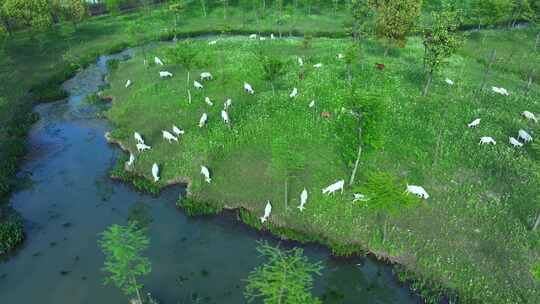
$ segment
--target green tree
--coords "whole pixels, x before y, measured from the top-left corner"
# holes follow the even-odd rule
[[[107,10],[110,14],[115,15],[119,14],[120,10],[120,5],[122,1],[123,0],[104,0],[105,6]]]
[[[263,72],[263,79],[269,81],[271,85],[273,94],[275,97],[275,84],[278,79],[285,74],[286,70],[285,69],[285,64],[282,60],[275,56],[269,55],[261,55],[260,61],[262,66]]]
[[[282,36],[282,26],[284,22],[284,1],[282,0],[275,0],[275,6],[278,13],[276,23],[278,26],[279,37],[281,38]]]
[[[197,63],[197,55],[198,53],[194,46],[191,40],[188,39],[183,41],[176,44],[175,47],[168,49],[167,54],[167,58],[171,63],[181,65],[186,71],[186,76],[187,80],[186,84],[186,88],[188,96],[188,102],[191,103],[192,99],[191,92],[190,87],[191,89],[190,73],[191,71]]]
[[[5,0],[3,7],[5,16],[14,20],[18,23],[27,27],[34,32],[42,31],[51,27],[53,22],[51,14],[51,8],[47,0]]]
[[[199,0],[203,14],[204,18],[205,17],[207,16],[207,4],[206,0]]]
[[[150,242],[143,229],[139,229],[135,222],[130,222],[127,226],[113,225],[103,232],[98,243],[105,255],[105,259],[103,271],[107,272],[108,276],[105,280],[106,284],[113,284],[124,292],[128,296],[136,294],[139,303],[143,303],[141,298],[140,289],[144,286],[137,281],[141,277],[147,275],[151,272],[151,265],[149,259],[142,256],[142,252],[148,248]]]
[[[257,250],[262,258],[266,259],[266,263],[252,271],[247,280],[247,284],[245,292],[245,297],[249,304],[257,299],[262,299],[264,304],[277,304],[281,303],[298,304],[313,304],[322,303],[319,299],[312,296],[311,291],[313,287],[313,275],[319,275],[322,267],[320,262],[312,263],[304,256],[302,248],[296,248],[286,251],[277,247],[273,247],[265,242],[259,242]]]
[[[352,16],[353,22],[352,31],[353,37],[356,41],[360,42],[362,38],[366,33],[368,28],[368,24],[371,19],[372,12],[370,8],[368,0],[351,0],[350,7],[350,11]]]
[[[461,13],[457,11],[445,10],[441,12],[432,12],[433,23],[428,28],[424,29],[423,36],[423,44],[425,49],[424,58],[424,63],[426,76],[426,80],[423,91],[423,96],[427,96],[435,72],[439,71],[449,57],[456,52],[463,43],[463,37],[456,31],[461,23]]]
[[[391,47],[404,47],[406,43],[406,39],[414,27],[421,13],[422,0],[371,0],[371,4],[375,11],[375,30],[378,37],[382,40],[385,45],[385,51],[384,55],[386,56]]]
[[[219,0],[219,1],[223,6],[223,13],[224,19],[227,19],[227,13],[229,5],[229,0]]]
[[[85,20],[89,15],[87,4],[86,0],[65,0],[64,5],[62,8],[62,14],[66,20],[72,22],[75,27],[81,22]]]
[[[147,48],[147,44],[145,41],[146,36],[145,35],[145,29],[146,25],[143,23],[139,22],[136,20],[128,22],[127,25],[127,31],[129,34],[130,38],[135,45],[140,45],[141,50],[143,55],[143,58],[145,66],[147,66],[148,59]]]
[[[181,0],[174,0],[170,2],[169,9],[174,15],[174,41],[178,40],[177,39],[177,32],[180,16],[183,12],[185,12],[187,5],[185,1]]]
[[[494,25],[505,20],[511,18],[512,12],[515,4],[513,0],[475,0],[471,6],[471,13],[473,18],[477,20],[479,29],[482,26]]]
[[[540,283],[540,260],[535,264],[534,264],[531,270],[533,277],[534,278]]]

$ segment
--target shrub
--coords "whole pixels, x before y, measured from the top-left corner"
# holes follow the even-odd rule
[[[192,216],[208,215],[212,215],[220,213],[224,209],[220,206],[216,206],[210,203],[196,200],[190,197],[184,197],[177,200],[176,206],[184,209],[187,215]]]
[[[21,216],[13,210],[8,210],[6,215],[0,220],[0,255],[6,253],[10,251],[18,245],[22,241],[24,237],[23,222]]]

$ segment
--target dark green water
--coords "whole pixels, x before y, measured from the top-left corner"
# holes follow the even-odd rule
[[[106,72],[106,61],[113,56],[105,56],[64,85],[71,95],[68,101],[36,106],[42,118],[32,129],[29,139],[29,155],[22,168],[22,174],[29,174],[31,181],[30,186],[14,194],[10,201],[25,219],[27,239],[22,247],[13,255],[0,263],[0,304],[23,304],[128,303],[127,299],[117,288],[103,285],[103,256],[96,244],[99,233],[112,224],[125,224],[129,213],[135,206],[152,219],[150,226],[151,247],[147,254],[152,262],[153,272],[144,280],[145,290],[149,291],[163,303],[243,303],[244,280],[253,268],[261,263],[255,250],[256,240],[265,239],[276,244],[278,240],[250,229],[239,222],[232,213],[209,218],[188,218],[173,205],[182,189],[170,188],[157,198],[139,193],[128,186],[111,180],[106,175],[120,152],[105,141],[103,134],[113,128],[104,120],[96,118],[96,106],[82,104],[84,97],[99,90]],[[392,273],[390,267],[367,258],[334,259],[324,247],[302,246],[311,259],[324,261],[324,275],[316,280],[315,294],[324,297],[326,303],[420,303],[419,299],[398,283]],[[298,244],[281,242],[281,246],[290,247]]]

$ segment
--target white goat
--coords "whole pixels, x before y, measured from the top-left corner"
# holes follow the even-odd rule
[[[249,37],[249,39],[256,39],[257,38],[257,34],[251,34]]]
[[[255,93],[251,85],[246,82],[244,82],[244,89],[248,94],[252,94],[253,95]]]
[[[407,185],[407,187],[406,192],[409,193],[416,195],[421,198],[426,199],[430,198],[429,197],[429,196],[425,189],[421,186],[411,185]]]
[[[265,41],[266,39],[266,37],[260,36],[259,40],[260,38],[260,41]]]
[[[217,42],[217,40],[213,40],[208,43],[210,45],[215,45]]]
[[[213,102],[211,101],[209,97],[205,97],[205,103],[210,106],[213,106]]]
[[[173,132],[174,133],[178,136],[182,135],[186,132],[182,129],[180,129],[176,126],[174,124],[172,128]]]
[[[525,111],[520,114],[526,118],[526,119],[534,121],[536,124],[538,121],[536,117],[532,112],[528,111]]]
[[[155,59],[154,60],[155,64],[160,65],[164,66],[162,65],[164,65],[162,61],[157,56],[153,58]]]
[[[273,39],[274,41],[275,37],[273,33],[272,32],[270,36],[272,41]]]
[[[496,143],[496,141],[491,137],[481,137],[479,144],[483,144],[481,145],[487,144],[491,144],[495,145]]]
[[[518,137],[522,139],[523,141],[527,143],[533,141],[533,139],[531,135],[524,130],[522,129],[520,129],[518,133]]]
[[[298,90],[295,86],[289,96],[290,98],[294,98],[298,96]]]
[[[300,198],[300,204],[297,208],[302,212],[305,208],[304,207],[307,201],[308,197],[308,193],[306,188],[305,187],[301,193]]]
[[[167,71],[161,71],[159,72],[160,78],[168,78],[173,77],[173,74]]]
[[[131,80],[127,80],[126,85],[125,83],[125,88],[128,88],[132,85],[132,81]]]
[[[221,111],[221,116],[223,120],[226,124],[230,124],[230,119],[228,113],[224,110]]]
[[[152,167],[152,175],[154,179],[154,182],[158,182],[160,178],[159,175],[159,168],[157,164],[155,162]]]
[[[353,203],[359,201],[366,201],[370,200],[363,194],[359,193],[354,193],[353,196]]]
[[[304,64],[303,59],[300,57],[298,57],[298,62],[300,66],[303,66]]]
[[[208,72],[202,72],[200,75],[200,77],[201,81],[210,80],[214,79],[213,78],[212,74]]]
[[[130,152],[129,161],[128,160],[127,165],[131,167],[133,164],[135,160],[135,156],[131,153]]]
[[[143,143],[140,143],[136,144],[136,145],[138,152],[142,152],[146,150],[150,150],[151,148],[151,147]]]
[[[140,144],[144,144],[145,143],[140,133],[136,132],[134,132],[134,137],[136,141]]]
[[[470,123],[468,125],[469,128],[474,128],[478,126],[480,124],[481,120],[482,119],[478,118],[474,120]]]
[[[198,89],[203,89],[204,87],[202,84],[197,81],[193,81],[195,82],[193,83],[195,88]]]
[[[309,108],[313,108],[315,105],[315,100],[312,100],[308,106]]]
[[[204,176],[205,180],[207,183],[211,183],[210,171],[209,170],[206,166],[201,166],[201,170],[200,173]]]
[[[163,139],[169,141],[167,142],[172,143],[172,141],[174,141],[178,142],[178,138],[174,136],[169,132],[164,130],[162,130],[162,135]]]
[[[199,122],[199,126],[200,128],[204,127],[207,122],[208,118],[208,115],[205,113],[203,113],[201,117]]]
[[[517,139],[513,137],[509,137],[509,143],[514,147],[523,147],[523,144],[517,140]]]
[[[509,94],[509,92],[505,89],[501,87],[500,88],[498,87],[494,87],[493,85],[492,90],[493,92],[506,96],[510,95]]]
[[[322,193],[325,194],[332,194],[338,191],[339,190],[341,190],[341,193],[343,193],[344,187],[344,180],[340,180],[335,183],[330,185],[322,190]]]
[[[454,81],[450,80],[452,79],[446,78],[445,81],[448,85],[454,85]]]
[[[318,63],[312,66],[317,69],[318,69],[322,67],[324,65],[322,63]]]
[[[224,109],[227,110],[230,106],[231,108],[232,102],[232,101],[230,98],[228,99],[224,102]]]
[[[261,222],[261,223],[265,223],[268,219],[270,215],[272,210],[272,206],[269,200],[268,199],[266,206],[265,205],[264,215],[260,218]]]
[[[344,57],[345,56],[341,53],[338,53],[337,55],[337,59],[343,59]]]

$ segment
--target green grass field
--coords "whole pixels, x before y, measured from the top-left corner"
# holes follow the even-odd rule
[[[520,127],[536,135],[540,128],[519,116],[522,111],[540,112],[538,101],[539,87],[535,85],[528,95],[524,93],[524,70],[514,67],[508,57],[520,50],[505,49],[487,84],[507,88],[512,94],[507,97],[488,92],[477,93],[483,74],[483,58],[501,37],[522,37],[521,46],[532,43],[532,31],[486,31],[474,36],[437,79],[430,96],[420,97],[423,47],[419,39],[410,39],[408,46],[384,59],[382,48],[372,40],[363,46],[364,57],[354,66],[353,91],[347,82],[345,63],[335,57],[344,51],[349,42],[338,39],[315,39],[310,49],[304,49],[301,39],[254,41],[244,37],[220,38],[215,46],[209,46],[206,39],[194,41],[202,65],[190,73],[196,77],[202,71],[210,71],[216,77],[197,92],[192,86],[193,102],[189,105],[186,92],[186,71],[179,66],[168,64],[167,51],[173,44],[159,45],[149,51],[150,56],[157,55],[165,61],[165,66],[144,67],[141,53],[118,67],[110,78],[111,86],[103,94],[114,96],[113,106],[106,116],[116,125],[112,135],[137,155],[133,171],[150,179],[153,162],[160,164],[162,183],[190,179],[190,191],[196,200],[230,208],[244,208],[259,216],[263,215],[266,199],[274,204],[270,224],[304,233],[329,243],[356,244],[358,250],[367,249],[381,257],[389,257],[405,266],[404,278],[417,278],[434,288],[428,298],[433,299],[437,287],[457,293],[462,303],[535,303],[539,298],[538,286],[529,271],[538,257],[538,235],[529,231],[537,214],[536,198],[540,189],[534,152],[529,144],[521,150],[510,147],[507,137],[516,135]],[[268,82],[263,80],[259,52],[272,54],[286,61],[287,73],[278,81],[275,96]],[[358,126],[365,128],[362,141],[364,148],[355,184],[346,186],[344,194],[322,195],[321,189],[340,179],[349,180],[356,156]],[[403,194],[407,183],[421,185],[432,195],[426,202]],[[186,131],[178,143],[169,144],[161,138],[161,130],[171,130],[173,123]],[[389,197],[409,207],[392,212],[374,207]],[[153,150],[135,153],[134,131],[140,132]],[[229,112],[233,124],[230,128],[221,120],[220,112],[227,97],[234,102]],[[297,209],[303,187],[309,190],[309,200],[303,213]],[[212,171],[212,184],[207,184],[199,173],[200,165],[207,165]],[[479,146],[480,136],[494,136],[497,146]],[[354,193],[359,191],[374,199],[367,202],[352,202]],[[298,55],[306,61],[305,80],[299,79]],[[243,81],[249,82],[257,92],[253,96],[242,92]],[[203,111],[210,117],[205,128],[196,126]],[[466,127],[475,117],[483,118],[477,130]],[[162,70],[173,72],[174,78],[163,80],[157,74]],[[288,96],[294,86],[298,88],[299,96],[293,100]],[[361,123],[348,110],[365,113]],[[374,68],[375,63],[385,63],[384,72]],[[215,103],[210,107],[203,101],[208,95]],[[444,81],[446,76],[457,83],[450,87]],[[128,78],[134,84],[127,89],[123,86]],[[322,62],[324,67],[316,70],[310,66]],[[331,112],[331,118],[321,117],[321,112]],[[317,101],[314,108],[307,107],[311,100]]]

